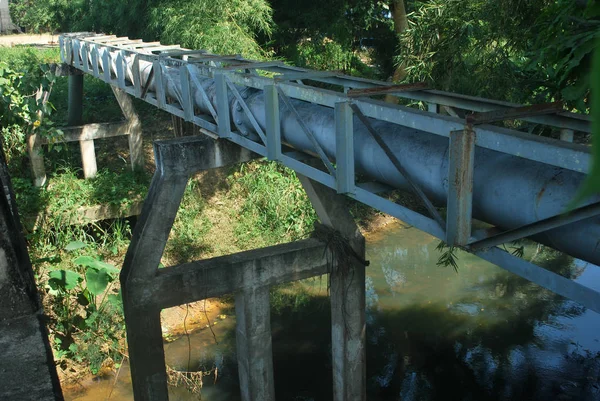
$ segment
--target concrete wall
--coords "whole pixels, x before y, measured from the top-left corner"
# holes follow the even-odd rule
[[[62,395],[45,324],[46,319],[41,308],[28,251],[23,237],[12,187],[4,159],[2,149],[0,149],[0,351],[0,400],[62,400]]]

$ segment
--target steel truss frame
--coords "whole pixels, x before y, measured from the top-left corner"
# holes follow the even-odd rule
[[[542,124],[561,129],[587,133],[591,132],[589,117],[563,111],[555,105],[524,107],[514,104],[427,89],[423,84],[396,86],[377,81],[347,76],[332,72],[317,72],[276,62],[256,62],[237,55],[220,56],[201,51],[88,33],[62,34],[59,40],[62,61],[153,105],[200,127],[205,134],[226,139],[269,159],[277,161],[307,177],[361,202],[393,216],[454,246],[459,247],[539,285],[600,313],[600,293],[506,252],[497,245],[600,214],[599,204],[578,210],[569,215],[560,215],[500,234],[488,234],[489,230],[471,232],[474,156],[477,146],[578,172],[586,173],[591,165],[591,154],[587,147],[485,124],[492,121],[516,119]],[[392,188],[379,183],[357,183],[355,176],[353,132],[354,113],[376,139],[378,134],[369,124],[369,118],[417,129],[449,138],[449,188],[445,223],[417,185],[412,185],[434,218],[423,215],[378,195]],[[306,160],[312,156],[282,149],[279,115],[280,100],[290,108],[289,98],[315,103],[335,110],[336,134],[336,165],[316,146],[318,158],[325,167],[326,172]],[[260,137],[260,141],[253,141],[242,132],[232,129],[228,98],[230,92],[236,97]],[[262,131],[236,86],[263,90],[265,94],[266,131]],[[369,97],[384,94],[429,103],[429,111],[387,103]],[[173,99],[167,96],[167,85],[172,84],[170,75],[165,73],[166,68],[177,68],[182,89]],[[212,106],[196,76],[214,79],[216,83],[216,107]],[[467,115],[466,120],[433,112],[439,106],[456,107],[476,114]],[[196,113],[193,97],[194,90],[199,91],[210,109],[210,115]],[[146,82],[142,82],[139,65],[141,60],[152,63],[152,70]],[[410,181],[399,160],[391,160],[398,170]],[[296,112],[299,123],[309,138],[313,136]],[[335,86],[340,90],[323,89],[323,83]],[[149,90],[152,80],[155,91]],[[385,151],[385,142],[380,144]]]

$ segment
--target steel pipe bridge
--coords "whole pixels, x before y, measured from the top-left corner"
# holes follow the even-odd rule
[[[197,169],[224,165],[221,150],[233,146],[279,162],[298,173],[323,223],[339,229],[323,193],[345,195],[393,216],[421,230],[600,313],[600,292],[521,259],[498,246],[527,237],[595,265],[600,265],[600,197],[588,198],[580,209],[564,214],[590,167],[592,157],[587,146],[533,135],[493,124],[505,120],[518,120],[545,125],[568,135],[591,132],[589,117],[563,111],[559,104],[524,106],[427,89],[423,84],[396,85],[329,72],[319,72],[285,65],[278,61],[250,61],[238,55],[220,55],[107,35],[77,33],[60,35],[61,61],[197,126],[202,133],[222,144],[206,147],[194,138],[154,145],[158,170],[152,185],[163,185],[180,192],[182,179]],[[423,214],[381,196],[395,189],[411,190],[429,213]],[[126,260],[121,282],[137,279],[133,268],[142,249],[151,249],[134,239]],[[140,225],[150,224],[172,226],[170,218],[151,217],[159,212],[145,204]],[[392,104],[381,100],[382,94],[427,104],[428,110]],[[169,288],[165,282],[185,286],[184,274],[177,280],[164,275],[155,288]],[[163,189],[150,193],[148,202],[165,203]],[[211,166],[197,158],[204,148],[210,148]],[[157,305],[163,307],[195,298],[192,289],[184,298]],[[473,230],[473,218],[493,226],[483,230]],[[140,290],[139,297],[151,302],[150,293]],[[237,161],[248,160],[250,153],[245,152]],[[351,232],[346,221],[341,231]],[[247,299],[239,302],[244,312]],[[438,113],[444,107],[450,115]]]

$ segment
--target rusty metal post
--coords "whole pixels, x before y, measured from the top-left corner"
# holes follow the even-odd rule
[[[473,187],[473,175],[475,144],[475,134],[470,125],[467,123],[464,130],[454,131],[450,132],[448,186],[447,216],[446,223],[446,243],[451,246],[458,245],[466,245],[469,240],[471,233],[472,207]]]

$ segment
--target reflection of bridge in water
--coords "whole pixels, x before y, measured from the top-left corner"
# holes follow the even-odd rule
[[[417,228],[600,313],[600,293],[513,255],[498,246],[527,236],[591,263],[599,264],[600,210],[597,197],[569,215],[561,215],[587,173],[592,159],[586,146],[536,136],[491,125],[509,119],[548,125],[565,137],[577,132],[591,132],[587,117],[564,112],[555,104],[526,107],[425,89],[422,84],[397,85],[286,66],[280,62],[255,62],[236,56],[221,56],[136,40],[89,34],[61,35],[61,59],[70,67],[70,108],[81,104],[83,71],[115,86],[117,95],[127,93],[198,126],[205,136],[155,142],[154,146],[157,169],[121,273],[135,399],[159,400],[168,398],[160,319],[160,309],[229,293],[236,293],[236,341],[241,390],[244,400],[272,400],[274,395],[268,289],[275,284],[328,273],[331,279],[332,355],[335,400],[365,400],[365,286],[364,241],[347,210],[343,194],[396,217]],[[189,177],[199,171],[241,162],[260,156],[279,161],[296,171],[325,229],[318,238],[160,269],[157,268]],[[398,188],[412,191],[428,212],[426,216],[380,195]],[[372,99],[385,94],[427,103],[427,112]],[[486,230],[472,230],[472,217],[494,225]],[[437,207],[446,207],[446,218],[442,217]]]

